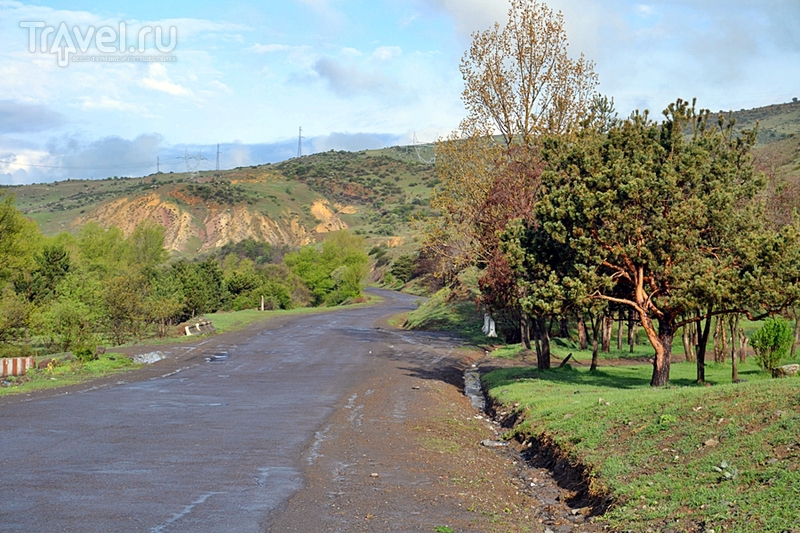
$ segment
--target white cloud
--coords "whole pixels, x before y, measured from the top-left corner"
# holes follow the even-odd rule
[[[392,134],[362,133],[345,133],[336,132],[328,135],[320,136],[312,138],[309,143],[312,147],[311,152],[323,152],[331,150],[340,150],[355,151],[367,149],[376,149],[399,144],[399,136]]]
[[[246,50],[262,54],[266,53],[270,53],[288,51],[294,48],[288,45],[280,44],[270,44],[264,45],[256,43],[253,46],[246,48]]]
[[[67,122],[62,114],[52,110],[42,104],[29,103],[13,100],[0,100],[0,133],[23,133],[44,131],[62,126]]]
[[[49,162],[49,154],[45,151],[38,149],[25,149],[21,150],[17,150],[12,154],[4,154],[0,162],[0,172],[7,174],[17,174],[17,179],[21,178],[19,171],[27,172],[39,166],[45,166]]]
[[[148,68],[148,73],[147,77],[140,80],[140,85],[144,87],[176,96],[193,96],[192,91],[187,88],[172,82],[169,77],[166,67],[159,63],[151,63]]]
[[[397,46],[381,46],[376,49],[372,55],[372,59],[380,61],[389,61],[393,59],[402,55],[403,51],[401,47]]]
[[[366,71],[351,63],[345,63],[327,56],[321,58],[314,64],[313,69],[319,77],[327,81],[332,90],[341,96],[353,96],[359,94],[385,94],[397,90],[396,84],[381,73],[376,71]]]
[[[564,13],[571,54],[577,55],[582,52],[597,63],[601,92],[614,96],[622,115],[637,107],[658,111],[677,98],[699,96],[699,105],[725,108],[751,107],[787,100],[800,84],[800,69],[786,68],[800,63],[800,3],[795,0],[777,0],[771,3],[760,0],[673,0],[669,2],[643,2],[639,0],[547,0],[547,6]],[[502,24],[507,20],[508,1],[504,0],[414,0],[418,6],[447,14],[466,48],[471,33],[489,28],[496,21]]]
[[[331,5],[332,4],[331,0],[297,0],[298,3],[308,6],[313,11],[314,11],[321,20],[325,21],[326,26],[331,29],[339,29],[344,23],[344,15],[338,10]]]
[[[486,29],[496,21],[502,21],[507,19],[508,4],[507,0],[417,0],[421,5],[448,13],[452,19],[456,30],[462,39],[466,39],[475,31]]]
[[[215,80],[208,83],[211,88],[219,92],[223,92],[230,95],[234,94],[234,91],[225,84],[219,81]]]
[[[107,110],[130,111],[136,111],[141,109],[136,106],[114,99],[106,95],[100,95],[99,97],[93,96],[88,96],[80,97],[81,103],[80,108],[86,110]]]

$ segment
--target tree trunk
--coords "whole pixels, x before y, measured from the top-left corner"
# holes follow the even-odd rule
[[[635,341],[635,330],[636,324],[634,318],[634,311],[630,309],[628,320],[628,341],[630,353],[634,353]]]
[[[642,326],[655,351],[655,356],[653,362],[653,372],[651,382],[651,387],[661,387],[669,385],[669,380],[671,357],[671,349],[674,332],[673,316],[668,316],[659,319],[657,333],[651,318],[645,314],[641,314]]]
[[[579,316],[577,324],[578,336],[579,346],[581,350],[586,350],[588,345],[587,338],[586,325],[583,316]]]
[[[613,317],[607,315],[603,315],[602,320],[602,351],[605,353],[610,353],[611,340],[614,321]]]
[[[682,337],[685,356],[686,361],[690,362],[695,360],[694,351],[693,347],[692,342],[693,333],[692,332],[694,323],[690,323],[683,326],[683,330]]]
[[[521,341],[527,350],[531,350],[530,335],[530,327],[529,322],[527,316],[523,313],[520,319],[520,329]]]
[[[597,316],[591,316],[590,321],[592,336],[591,343],[592,341],[592,358],[590,372],[594,372],[597,370],[599,361],[599,347],[598,338],[600,334],[600,330],[601,318]]]
[[[696,369],[697,367],[697,382],[701,384],[705,382],[705,358],[708,340],[709,339],[713,308],[710,307],[707,314],[704,327],[699,337],[697,348]]]
[[[791,348],[791,359],[794,359],[797,345],[800,341],[800,320],[798,315],[800,315],[797,308],[793,308],[793,314],[795,319],[794,334],[794,341]]]
[[[747,348],[749,340],[746,336],[743,328],[739,328],[739,361],[742,363],[746,363],[747,352]]]
[[[727,340],[725,337],[725,320],[722,316],[718,316],[714,323],[714,363],[724,363],[727,358],[728,344]]]
[[[622,309],[619,310],[618,320],[617,343],[617,350],[622,352],[623,340],[623,333],[624,313]]]
[[[568,327],[568,318],[563,317],[559,319],[559,338],[569,339],[570,337]]]
[[[550,353],[550,340],[548,323],[545,317],[538,318],[539,328],[539,334],[541,345],[541,349],[537,354],[537,368],[540,370],[546,370],[551,368]]]
[[[738,368],[738,355],[736,345],[736,341],[739,318],[737,314],[730,317],[729,324],[731,337],[730,338],[731,343],[730,350],[732,365],[732,383],[739,383]]]
[[[732,315],[729,320],[730,336],[730,350],[731,358],[735,358],[738,357],[738,352],[736,344],[738,327],[739,321],[739,314],[735,315]]]

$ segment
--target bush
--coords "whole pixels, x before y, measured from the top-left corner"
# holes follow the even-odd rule
[[[415,257],[407,254],[397,258],[392,265],[391,272],[394,276],[402,282],[406,283],[412,279],[414,271]]]
[[[85,362],[91,361],[97,359],[97,354],[95,348],[91,345],[85,344],[78,347],[73,348],[72,352],[76,359]]]
[[[787,356],[793,342],[793,333],[787,322],[781,318],[768,318],[765,322],[754,334],[751,340],[751,344],[756,354],[756,360],[759,366],[763,369],[770,372],[775,368],[780,365],[780,361]]]

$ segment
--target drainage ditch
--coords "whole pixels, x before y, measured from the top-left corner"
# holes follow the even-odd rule
[[[570,495],[563,500],[571,509],[574,517],[581,516],[588,519],[602,515],[613,502],[613,498],[607,494],[594,492],[590,484],[590,469],[581,463],[574,464],[562,449],[547,434],[535,435],[515,434],[514,446],[510,447],[518,456],[523,464],[532,469],[546,469],[560,488]],[[465,393],[474,408],[487,416],[502,428],[510,431],[523,420],[521,410],[495,403],[486,397],[482,384],[480,371],[474,366],[464,372]],[[494,441],[484,441],[484,446],[495,447],[498,443]],[[521,473],[521,478],[528,478],[527,473]]]

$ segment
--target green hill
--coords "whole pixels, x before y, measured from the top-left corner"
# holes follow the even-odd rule
[[[759,130],[758,137],[758,144],[763,146],[800,134],[800,101],[796,101],[747,110],[743,110],[732,112],[738,128],[751,129],[758,123]]]
[[[436,183],[435,166],[420,162],[415,153],[405,146],[381,150],[354,152],[327,152],[289,160],[281,163],[238,168],[225,171],[203,171],[195,173],[160,173],[140,178],[108,178],[100,180],[69,180],[55,183],[8,187],[22,212],[37,222],[45,234],[52,235],[62,231],[75,232],[85,223],[93,221],[107,227],[115,224],[127,233],[144,220],[153,220],[167,227],[166,245],[178,256],[191,256],[248,238],[264,240],[276,245],[300,245],[319,240],[325,233],[345,228],[365,236],[371,244],[403,245],[412,243],[411,217],[425,215],[428,211],[430,192]]]

